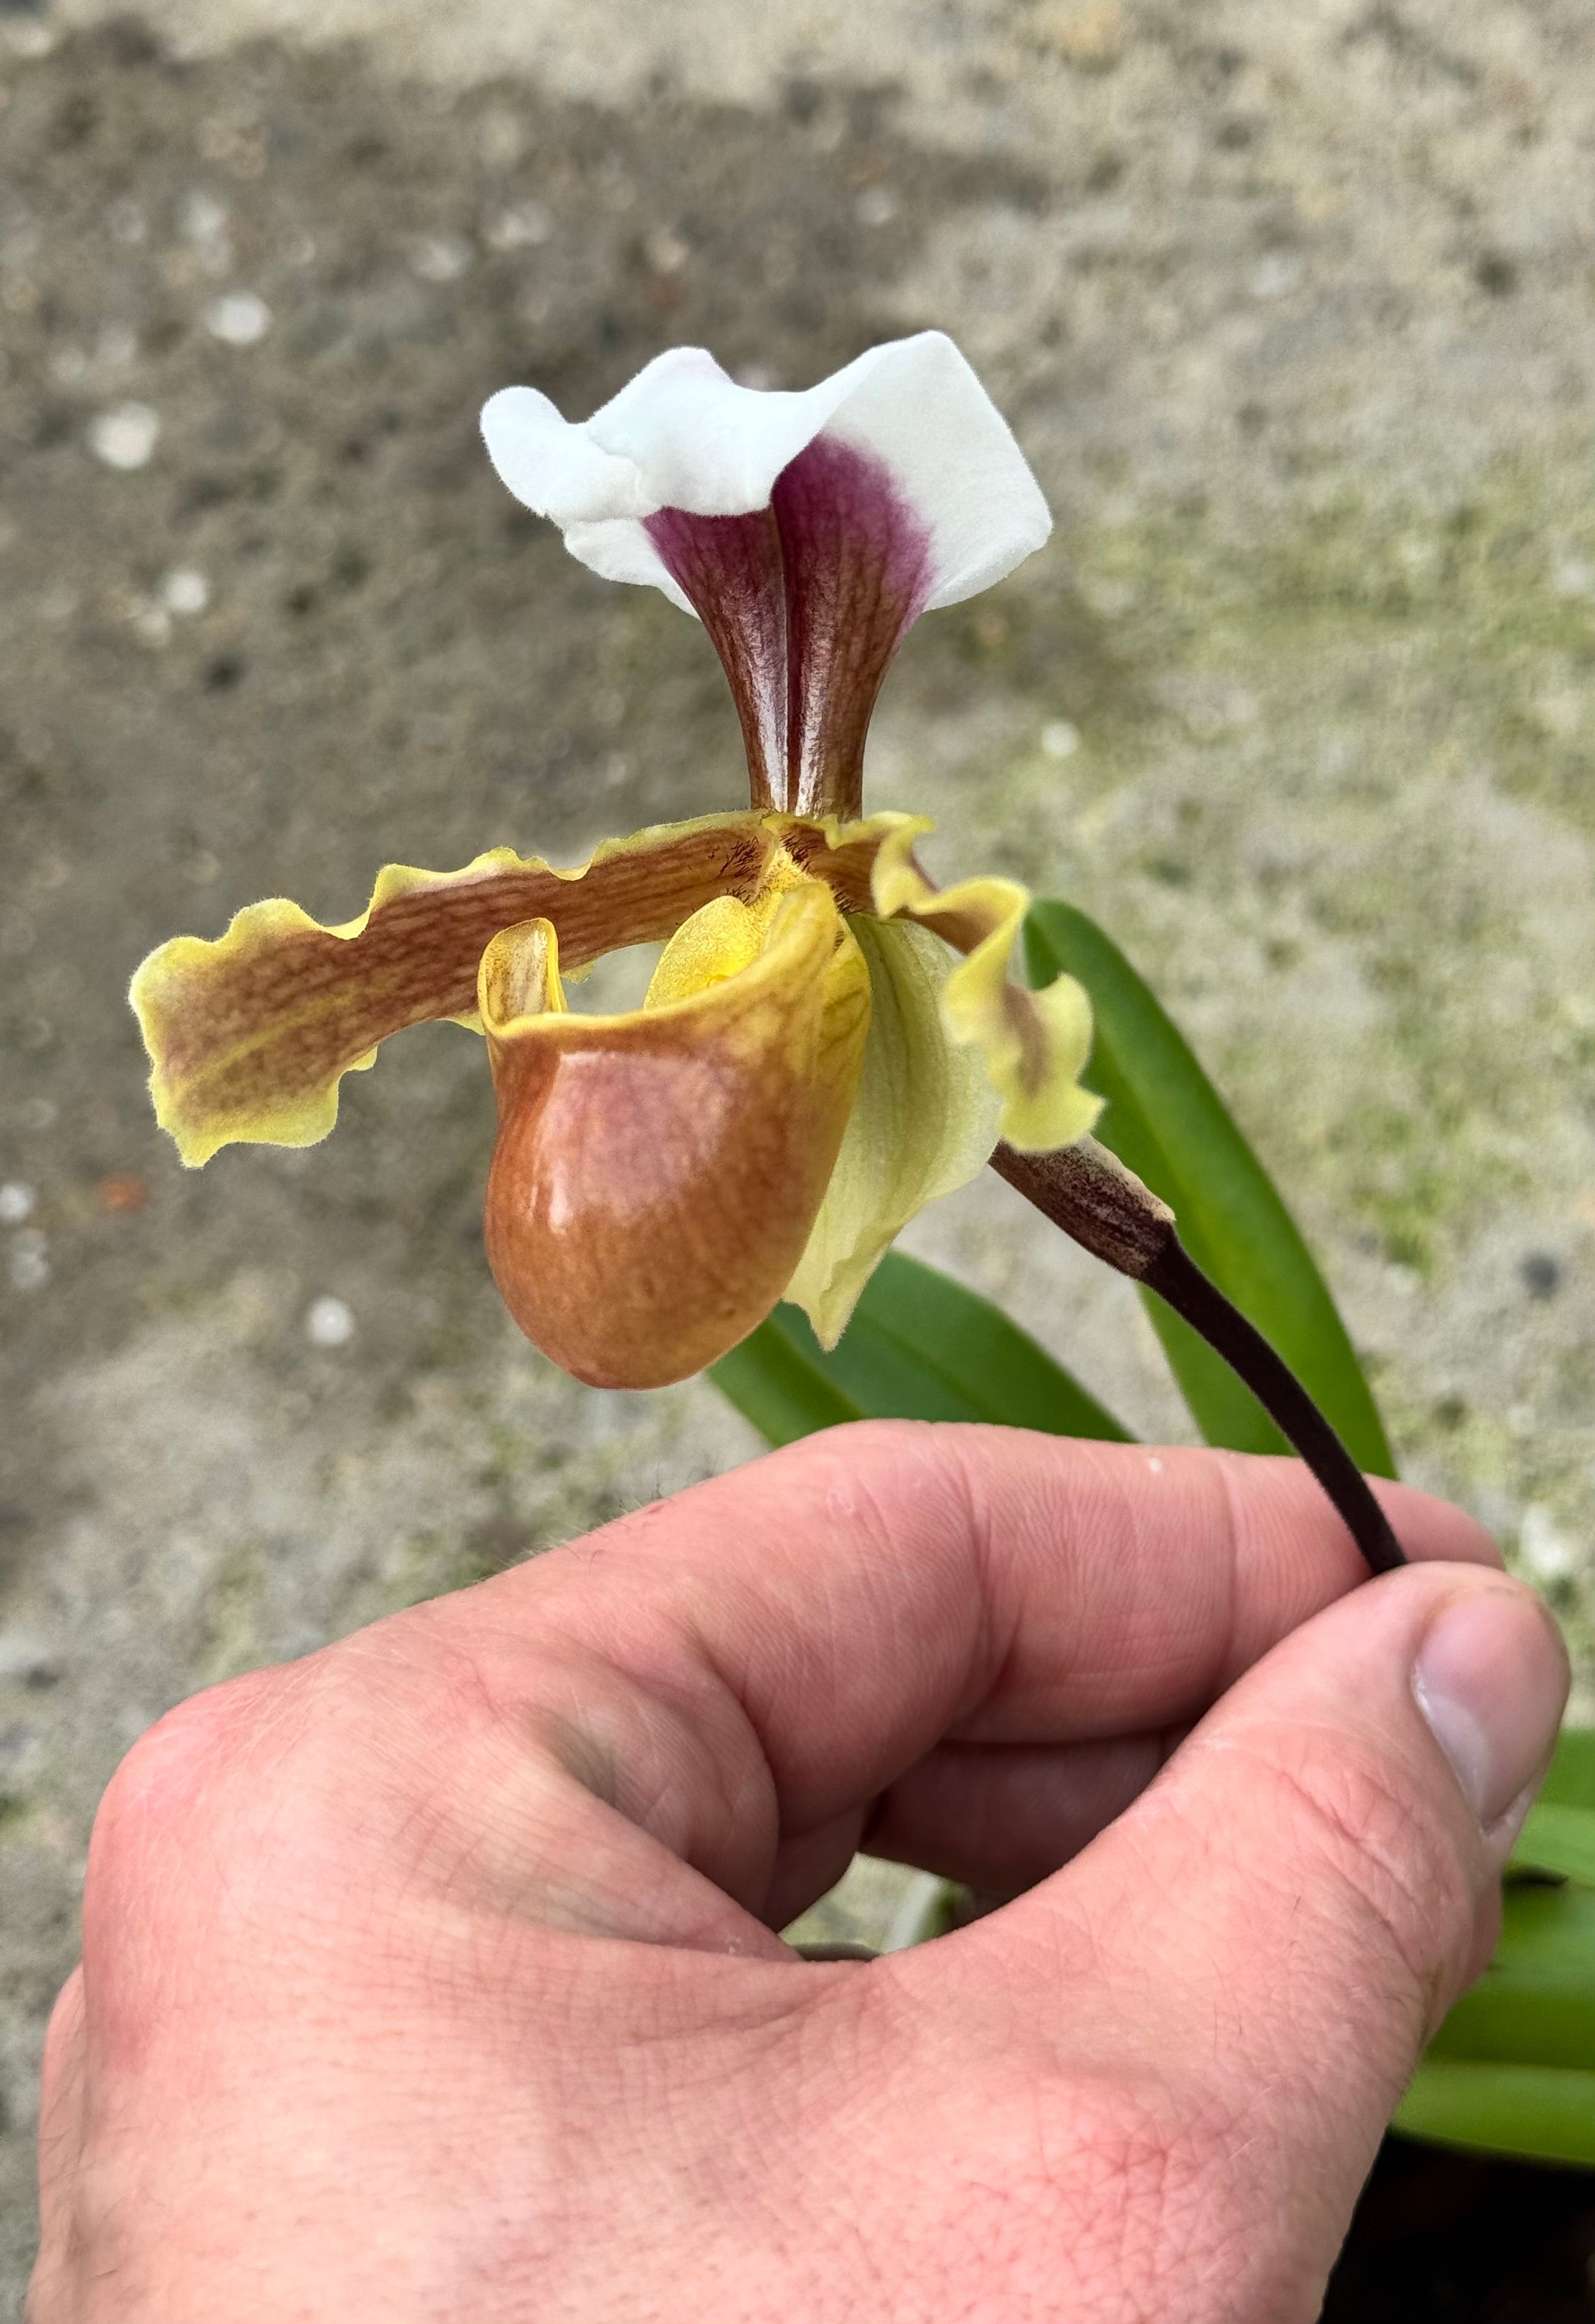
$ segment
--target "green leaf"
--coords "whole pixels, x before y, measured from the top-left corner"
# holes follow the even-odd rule
[[[1561,1733],[1552,1765],[1540,1793],[1539,1805],[1553,1804],[1595,1810],[1595,1728],[1566,1728]]]
[[[1422,2065],[1395,2118],[1395,2127],[1409,2135],[1439,2142],[1566,2164],[1595,2166],[1595,2073],[1553,2067],[1434,2061]]]
[[[1430,2059],[1581,2069],[1595,2074],[1595,1893],[1581,1886],[1519,1883],[1510,1883],[1505,1893],[1502,1932],[1492,1960],[1476,1986],[1453,2006],[1429,2048]]]
[[[774,1447],[779,1447],[817,1431],[866,1416],[826,1375],[821,1364],[811,1363],[771,1316],[735,1349],[710,1368],[708,1376]]]
[[[1377,1474],[1394,1475],[1393,1457],[1372,1396],[1323,1278],[1277,1192],[1187,1044],[1152,991],[1103,931],[1075,908],[1051,899],[1034,905],[1026,924],[1026,955],[1033,984],[1068,970],[1087,988],[1095,1011],[1096,1035],[1086,1082],[1108,1101],[1097,1135],[1176,1212],[1182,1240],[1190,1254],[1274,1344],[1335,1425],[1360,1466]],[[1242,1450],[1280,1452],[1289,1448],[1250,1393],[1205,1342],[1151,1294],[1148,1309],[1185,1398],[1207,1442]]]
[[[1507,1868],[1508,1873],[1540,1872],[1595,1886],[1595,1811],[1542,1800],[1530,1812]]]
[[[709,1376],[773,1443],[784,1443],[821,1428],[865,1416],[988,1422],[1067,1435],[1129,1442],[1119,1423],[1024,1332],[988,1301],[922,1262],[893,1250],[877,1267],[837,1349],[822,1351],[802,1312],[784,1304],[739,1347],[710,1369]]]

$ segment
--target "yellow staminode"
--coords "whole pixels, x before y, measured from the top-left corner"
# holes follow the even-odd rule
[[[965,1184],[985,1166],[997,1139],[1000,1100],[989,1082],[981,1051],[951,1038],[941,1005],[955,958],[938,936],[913,923],[855,915],[850,924],[870,973],[872,1010],[863,1068],[839,1154],[805,1251],[785,1296],[805,1310],[822,1345],[835,1346],[870,1275],[900,1230],[929,1203]]]

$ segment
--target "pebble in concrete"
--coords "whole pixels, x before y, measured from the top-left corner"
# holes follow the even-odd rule
[[[178,567],[168,573],[161,585],[159,595],[162,606],[171,614],[185,617],[198,616],[207,611],[210,599],[209,585],[205,574],[194,567]]]
[[[116,470],[129,472],[145,467],[154,452],[160,435],[160,417],[153,408],[139,401],[125,401],[95,417],[88,433],[91,450],[101,462]]]
[[[37,1230],[24,1227],[14,1235],[8,1255],[7,1268],[10,1281],[14,1288],[25,1292],[42,1288],[50,1280],[51,1270],[45,1237]]]
[[[241,347],[255,345],[265,336],[272,320],[270,309],[264,300],[250,292],[230,292],[212,300],[205,310],[205,326],[214,337],[227,345]]]
[[[346,1302],[335,1296],[323,1296],[313,1302],[307,1312],[304,1325],[307,1337],[315,1347],[329,1349],[342,1347],[352,1339],[357,1326],[353,1311]]]

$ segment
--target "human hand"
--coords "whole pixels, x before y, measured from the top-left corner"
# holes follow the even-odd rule
[[[1380,1489],[1414,1566],[1368,1584],[1331,1510],[1296,1463],[894,1423],[832,1433],[640,1512],[468,1592],[403,1613],[301,1662],[235,1681],[181,1705],[136,1745],[107,1793],[89,1857],[83,1964],[51,2026],[42,2135],[44,2233],[31,2324],[703,2324],[997,2318],[1006,2324],[1287,2324],[1313,2318],[1359,2187],[1423,2039],[1494,1942],[1497,1876],[1552,1745],[1567,1678],[1551,1622],[1468,1518],[1408,1489]],[[1018,1898],[957,1936],[870,1964],[805,1964],[774,1932],[832,1883],[859,1844]]]

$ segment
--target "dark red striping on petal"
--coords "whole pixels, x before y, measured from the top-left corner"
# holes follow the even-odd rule
[[[886,668],[902,636],[923,607],[931,585],[928,532],[899,493],[886,464],[837,438],[821,433],[777,476],[769,509],[735,517],[707,517],[668,507],[644,521],[661,559],[700,616],[727,670],[743,730],[756,808],[773,805],[792,813],[856,816],[861,811],[863,752],[868,721]]]
[[[524,919],[547,917],[556,928],[563,968],[579,968],[614,946],[667,939],[689,915],[718,893],[753,898],[768,861],[769,844],[756,833],[729,832],[707,819],[701,830],[681,834],[659,847],[611,854],[575,879],[531,863],[470,880],[440,879],[394,896],[373,909],[365,927],[352,938],[316,925],[262,936],[239,952],[210,952],[208,965],[151,1002],[150,1026],[166,1079],[196,1093],[213,1112],[249,1113],[285,1089],[295,1094],[326,1084],[381,1039],[410,1025],[474,1010],[479,957],[496,934]]]
[[[930,594],[930,535],[900,495],[884,462],[822,432],[781,473],[772,493],[785,573],[788,678],[787,782],[790,811],[857,816],[861,810],[863,752],[869,719],[890,659]]]
[[[755,808],[784,807],[787,721],[786,626],[781,546],[770,508],[738,516],[705,516],[667,507],[644,521],[647,532],[667,569],[700,617],[728,674],[743,732]]]

